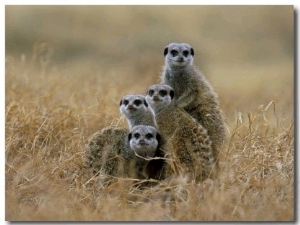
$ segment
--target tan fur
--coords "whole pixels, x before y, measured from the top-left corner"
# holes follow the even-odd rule
[[[123,176],[127,173],[119,165],[126,163],[122,156],[122,152],[126,146],[126,139],[128,135],[129,131],[128,129],[115,127],[107,127],[97,132],[91,136],[86,147],[85,158],[85,163],[84,165],[87,170],[92,172],[92,175],[97,175],[100,173],[109,175],[114,176]]]

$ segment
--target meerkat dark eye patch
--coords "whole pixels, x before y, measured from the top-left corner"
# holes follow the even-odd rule
[[[160,90],[159,93],[159,95],[163,97],[167,95],[167,91],[165,90]]]
[[[148,91],[149,96],[153,96],[154,92],[155,91],[151,89],[151,90]]]
[[[148,139],[149,139],[153,138],[153,134],[149,133],[144,136]]]
[[[134,136],[134,138],[138,139],[140,136],[140,134],[139,133],[135,133]]]
[[[172,55],[174,57],[178,55],[178,51],[174,50],[170,50],[172,51],[170,52]]]
[[[183,54],[186,58],[187,57],[189,53],[186,49],[185,51],[184,49]]]
[[[142,102],[141,100],[136,100],[132,103],[137,106],[138,106],[143,103]]]
[[[123,103],[126,107],[127,106],[129,102],[128,100],[124,100]]]

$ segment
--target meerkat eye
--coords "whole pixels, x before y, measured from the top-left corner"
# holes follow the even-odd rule
[[[154,92],[154,90],[151,89],[151,91],[150,89],[148,93],[150,97],[153,96]]]
[[[184,49],[183,54],[186,58],[187,57],[189,53],[186,49],[185,51]]]
[[[167,91],[165,90],[160,90],[159,93],[160,96],[165,97],[163,96],[167,95]]]
[[[174,57],[178,55],[178,51],[174,50],[171,50],[170,52],[172,55]]]
[[[145,135],[147,139],[149,139],[153,138],[153,135],[150,133],[149,133]]]
[[[135,100],[133,103],[134,105],[138,106],[143,102],[140,100]]]
[[[123,103],[126,107],[127,106],[129,102],[128,100],[124,100]]]
[[[134,136],[137,140],[140,136],[140,134],[139,133],[135,133]]]

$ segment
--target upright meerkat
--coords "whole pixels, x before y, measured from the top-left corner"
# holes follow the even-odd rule
[[[193,179],[198,182],[210,177],[215,171],[215,166],[216,160],[211,145],[211,140],[205,128],[191,117],[187,112],[175,105],[174,91],[169,85],[157,84],[149,87],[146,99],[150,106],[155,116],[155,121],[158,131],[162,137],[164,137],[167,142],[167,144],[171,158],[175,160],[175,169],[188,174],[190,179]]]
[[[206,128],[212,142],[212,146],[216,159],[218,156],[218,152],[226,137],[224,121],[219,105],[218,98],[212,87],[205,77],[193,66],[194,52],[193,48],[189,44],[183,43],[171,43],[164,49],[165,63],[161,77],[161,83],[166,84],[172,87],[175,93],[174,98],[177,106],[183,109],[199,122],[204,128]]]
[[[121,99],[120,104],[120,112],[126,116],[129,127],[129,129],[137,125],[145,125],[154,126],[154,123],[153,116],[143,95],[135,94],[131,94],[133,95],[126,95]]]

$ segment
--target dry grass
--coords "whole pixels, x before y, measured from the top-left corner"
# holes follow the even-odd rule
[[[98,58],[99,64],[87,57],[81,61],[77,59],[59,65],[55,60],[55,50],[50,47],[32,44],[33,50],[22,49],[19,53],[12,47],[7,49],[6,57],[5,102],[5,174],[6,220],[15,221],[42,220],[129,221],[188,221],[294,221],[294,162],[293,65],[292,54],[283,55],[279,50],[287,46],[285,40],[282,47],[279,42],[271,49],[267,43],[265,53],[274,56],[273,61],[267,60],[260,62],[250,57],[260,54],[254,50],[247,60],[246,56],[234,59],[237,49],[232,49],[232,60],[228,60],[227,54],[221,53],[214,59],[214,55],[227,39],[211,42],[206,39],[204,50],[211,49],[206,58],[204,71],[220,96],[221,106],[227,121],[229,134],[228,141],[224,147],[220,161],[221,171],[217,180],[207,180],[200,184],[190,184],[185,182],[184,178],[179,178],[171,182],[161,181],[154,187],[143,190],[137,189],[130,179],[120,179],[106,188],[100,188],[95,179],[88,180],[82,176],[82,158],[84,154],[84,146],[90,135],[100,129],[113,124],[128,126],[120,115],[118,105],[123,95],[133,93],[145,93],[149,85],[157,82],[159,71],[163,63],[162,49],[164,45],[158,43],[154,50],[151,46],[151,37],[147,39],[141,34],[130,44],[141,47],[134,54],[149,53],[140,57],[122,55],[122,45],[130,53],[131,47],[119,44],[116,59],[106,46],[114,41],[106,33],[102,38],[105,42],[97,47],[108,55]],[[98,42],[91,37],[82,35],[79,31],[88,20],[102,19],[95,11],[83,10],[72,19],[82,22],[74,28],[72,38],[66,33],[58,33],[75,42],[82,37],[81,42],[84,45]],[[124,14],[132,17],[136,16],[150,22],[156,18],[155,10],[141,10],[133,11],[128,9],[132,14]],[[24,16],[26,12],[21,10],[17,11],[7,9],[7,18],[11,23],[7,27],[6,35],[16,35],[8,28],[16,26],[18,18],[13,12],[19,12]],[[256,12],[258,22],[263,20],[267,12],[273,22],[278,9],[261,9]],[[143,20],[137,20],[130,31],[118,30],[118,32],[133,32],[143,26]],[[158,15],[164,18],[167,25],[173,18],[170,14],[163,15],[164,10],[157,10]],[[202,10],[207,23],[217,24],[216,20],[207,20],[212,11]],[[164,40],[157,41],[167,44],[174,33],[168,31]],[[282,13],[280,17],[284,24],[291,24],[287,14]],[[235,44],[240,44],[240,50],[249,53],[250,48],[235,40]],[[267,34],[276,41],[277,33],[267,30]],[[117,13],[111,15],[107,12],[106,16],[116,22]],[[191,27],[199,22],[195,17],[191,17]],[[159,30],[163,27],[153,24],[149,29]],[[226,11],[212,10],[226,17]],[[61,10],[52,10],[59,17]],[[245,23],[251,25],[251,19],[247,18]],[[92,24],[85,29],[92,32]],[[72,15],[72,10],[62,12]],[[260,24],[261,29],[266,30],[264,24]],[[49,30],[55,28],[48,23]],[[200,46],[196,46],[195,50],[199,52]],[[231,48],[233,43],[227,40]],[[273,24],[275,31],[278,25]]]

